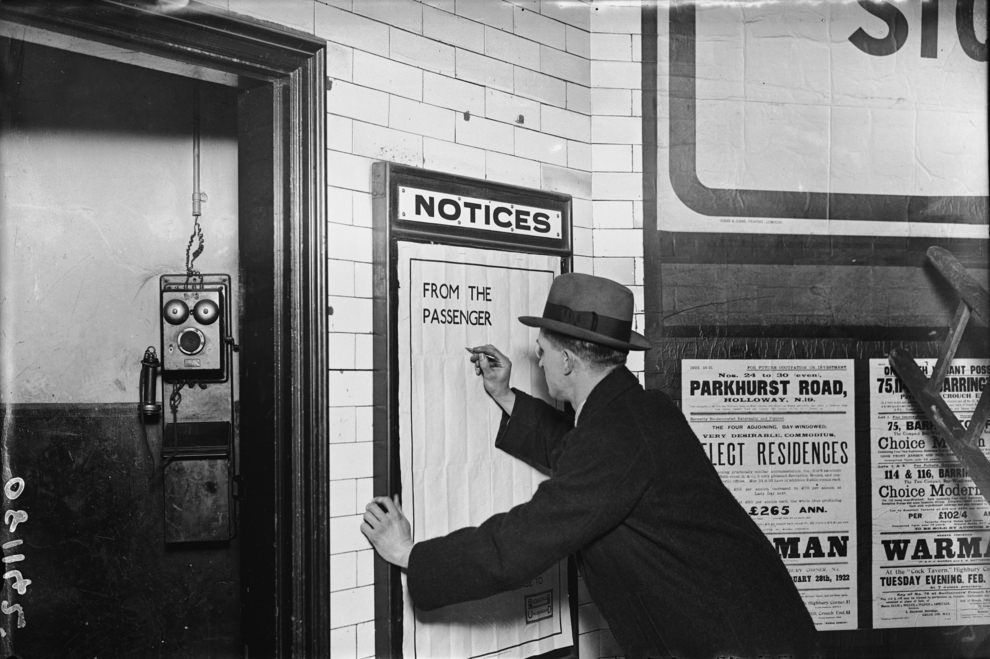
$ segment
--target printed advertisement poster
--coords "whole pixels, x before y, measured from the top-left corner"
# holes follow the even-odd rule
[[[870,360],[871,406],[871,445],[873,592],[873,626],[879,628],[990,624],[990,506],[945,442],[939,437],[885,358]],[[951,363],[940,394],[961,422],[966,423],[972,416],[990,371],[990,361],[983,359],[956,359]],[[936,359],[916,359],[921,370],[930,378]],[[985,427],[978,444],[986,454],[988,434]]]
[[[857,625],[857,589],[854,416],[854,373],[852,360],[682,360],[682,410],[726,485],[758,524],[781,555],[819,630],[855,629]]]
[[[415,541],[440,536],[466,526],[476,526],[492,515],[528,500],[545,476],[493,446],[501,412],[485,392],[464,348],[491,343],[511,358],[513,385],[548,399],[546,385],[534,355],[536,332],[518,322],[518,316],[542,308],[554,276],[559,273],[559,257],[402,242],[398,243],[399,445],[403,508],[409,516]],[[561,562],[521,589],[428,612],[415,609],[404,584],[403,654],[408,657],[532,656],[572,645],[565,561]]]
[[[659,230],[667,231],[820,235],[987,238],[988,219],[987,18],[985,2],[687,2],[662,0],[657,9],[657,118]]]

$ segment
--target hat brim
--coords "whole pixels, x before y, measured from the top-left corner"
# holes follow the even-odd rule
[[[532,327],[543,328],[579,339],[608,346],[612,348],[623,350],[649,350],[652,346],[649,341],[642,335],[635,331],[630,330],[630,341],[622,341],[609,336],[581,328],[559,321],[532,316],[521,316],[517,319],[525,325]]]

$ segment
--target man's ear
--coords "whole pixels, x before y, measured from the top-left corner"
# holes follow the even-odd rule
[[[573,355],[566,349],[561,351],[562,367],[562,371],[564,375],[569,375],[574,369],[575,364]]]

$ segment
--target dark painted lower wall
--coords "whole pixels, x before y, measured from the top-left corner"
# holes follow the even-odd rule
[[[22,609],[0,617],[0,657],[230,657],[241,656],[238,540],[213,544],[165,545],[159,424],[144,425],[134,404],[68,405],[5,405],[0,410],[3,480],[8,486],[2,497],[5,518],[0,533],[7,570],[17,569],[29,584],[18,594],[13,577],[4,580],[3,600]],[[27,513],[27,519],[12,525],[19,513]],[[17,478],[24,480],[17,492]]]

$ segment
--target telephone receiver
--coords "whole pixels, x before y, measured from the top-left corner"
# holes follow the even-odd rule
[[[144,354],[140,377],[139,398],[140,396],[139,410],[142,417],[146,420],[150,421],[157,417],[162,411],[162,404],[157,401],[157,382],[158,370],[161,364],[154,347],[149,345]]]

